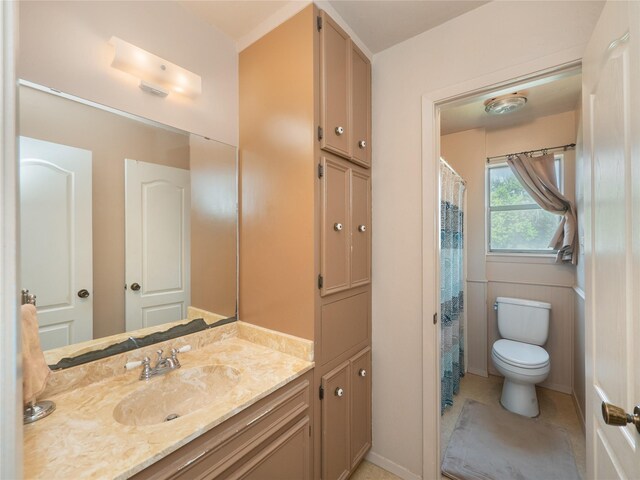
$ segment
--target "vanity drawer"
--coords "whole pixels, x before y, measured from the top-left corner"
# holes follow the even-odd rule
[[[321,361],[323,365],[356,346],[366,341],[369,337],[369,295],[367,291],[321,306]]]
[[[308,439],[311,373],[307,373],[303,376],[201,436],[131,478],[138,479],[179,479],[183,480],[204,479],[241,478],[257,469],[272,469],[275,464],[270,458],[288,457],[291,452],[309,449],[309,441],[301,442],[301,430],[305,431]],[[292,466],[283,464],[284,470]]]

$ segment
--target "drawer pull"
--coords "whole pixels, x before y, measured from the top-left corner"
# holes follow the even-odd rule
[[[359,225],[358,227],[358,231],[361,232],[365,232],[366,230],[366,226],[364,225]]]
[[[337,387],[335,391],[335,396],[339,397],[343,397],[345,392],[344,393],[344,389],[340,387]]]
[[[344,132],[344,128],[341,126],[339,126],[335,128],[335,132],[337,136],[341,136]]]
[[[343,224],[339,223],[335,223],[334,226],[334,230],[339,232],[339,231],[343,230]]]
[[[365,149],[366,147],[366,141],[364,140],[360,140],[358,143],[358,147],[361,149]]]
[[[367,372],[364,368],[359,370],[358,375],[361,377],[366,377],[367,373]]]

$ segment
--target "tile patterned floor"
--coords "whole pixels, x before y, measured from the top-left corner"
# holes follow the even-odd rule
[[[350,480],[401,480],[401,478],[369,462],[365,460],[360,465],[350,478]]]
[[[538,398],[541,412],[540,418],[545,421],[565,428],[569,434],[579,472],[582,478],[586,478],[586,467],[585,436],[571,396],[544,388],[537,388]],[[454,405],[446,411],[441,420],[441,442],[442,448],[441,457],[443,455],[465,400],[472,399],[490,405],[495,405],[499,404],[503,381],[501,377],[491,376],[487,378],[470,374],[468,374],[462,379],[460,392],[454,399]]]

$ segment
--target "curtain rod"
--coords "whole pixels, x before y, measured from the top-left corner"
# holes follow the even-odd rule
[[[572,142],[571,144],[561,145],[562,146],[549,147],[532,150],[513,153],[488,157],[486,157],[487,163],[488,163],[492,160],[500,158],[504,158],[509,157],[513,155],[519,155],[524,154],[526,155],[536,153],[562,149],[564,152],[570,149],[575,148],[576,144]]]
[[[458,176],[463,184],[464,185],[466,186],[466,181],[444,158],[440,157],[440,161],[447,167],[457,176]]]

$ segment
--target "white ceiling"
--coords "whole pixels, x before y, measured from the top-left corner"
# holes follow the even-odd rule
[[[441,134],[448,134],[476,128],[496,129],[525,124],[536,118],[574,110],[577,106],[581,95],[581,76],[579,72],[575,72],[571,75],[556,79],[545,79],[538,81],[536,85],[523,85],[520,89],[514,88],[509,91],[516,92],[526,95],[528,100],[525,106],[521,109],[505,115],[490,115],[484,112],[484,102],[489,98],[507,93],[503,91],[485,94],[471,99],[460,105],[449,107],[444,107],[441,112]]]
[[[374,54],[421,33],[484,4],[489,1],[449,0],[445,1],[425,0],[329,0],[330,5],[335,9],[369,50]],[[234,39],[240,50],[290,16],[311,2],[303,0],[276,1],[266,0],[208,0],[204,1],[180,0],[182,6]]]
[[[206,22],[216,27],[236,41],[247,35],[260,24],[280,9],[293,2],[285,0],[278,1],[262,0],[226,0],[204,1],[181,0],[181,4],[187,9],[201,18]]]
[[[330,0],[331,4],[358,36],[374,54],[435,27],[489,2],[487,1],[450,0],[446,1],[426,0]]]

